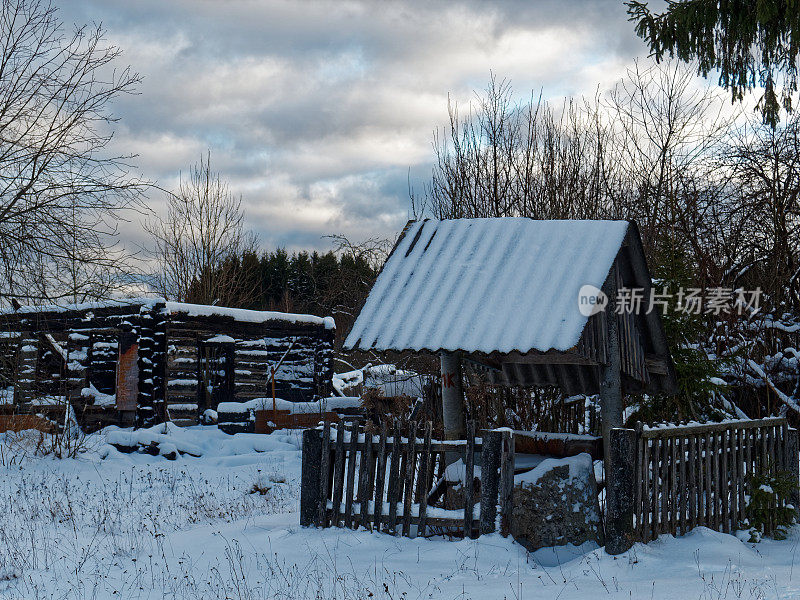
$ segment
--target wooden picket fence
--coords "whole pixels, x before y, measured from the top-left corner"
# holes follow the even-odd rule
[[[737,530],[745,518],[746,498],[751,477],[783,471],[793,473],[797,480],[798,462],[797,431],[790,430],[784,417],[767,419],[645,429],[640,423],[637,428],[637,456],[634,483],[634,531],[639,540],[648,541],[663,533],[683,534],[697,526],[704,526],[727,533]],[[796,497],[793,505],[798,506]]]
[[[487,430],[476,438],[474,424],[468,424],[466,440],[446,441],[432,439],[432,425],[429,421],[420,427],[412,421],[404,433],[396,423],[390,436],[385,426],[376,432],[358,423],[340,422],[335,428],[326,422],[322,427],[304,431],[303,444],[301,502],[301,526],[363,528],[411,537],[442,534],[472,537],[496,531],[499,515],[501,531],[506,535],[510,517],[514,467],[514,442],[510,430]],[[474,485],[478,463],[480,467],[480,486],[477,494]]]

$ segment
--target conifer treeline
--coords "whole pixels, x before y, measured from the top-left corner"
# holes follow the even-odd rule
[[[228,278],[244,282],[226,300],[227,306],[257,310],[269,310],[330,316],[336,318],[338,339],[348,331],[360,309],[377,274],[375,269],[366,258],[345,253],[338,255],[332,251],[325,253],[311,252],[300,252],[289,254],[284,248],[260,253],[246,251],[242,256],[232,258],[221,267],[229,275],[238,275]],[[197,301],[190,292],[189,302]],[[198,283],[195,287],[199,290],[204,287]]]

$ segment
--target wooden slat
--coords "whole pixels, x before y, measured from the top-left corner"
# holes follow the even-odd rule
[[[700,469],[699,456],[697,448],[697,435],[692,433],[689,437],[689,460],[688,464],[689,470],[689,522],[689,528],[693,529],[697,524],[698,505],[700,496],[699,492],[700,488],[699,482],[700,478]]]
[[[426,534],[427,499],[430,489],[430,480],[431,464],[433,457],[430,450],[432,431],[432,424],[429,420],[426,424],[417,487],[419,491],[419,515],[418,530],[417,534],[423,538]]]
[[[381,430],[377,456],[377,464],[376,479],[374,491],[374,497],[373,526],[376,531],[380,531],[380,526],[383,507],[384,489],[386,465],[386,446],[387,434],[385,422],[381,423]]]
[[[724,490],[722,484],[722,444],[720,438],[722,431],[716,431],[712,434],[714,441],[714,530],[719,532],[722,525],[722,505],[726,502],[722,494]]]
[[[747,435],[747,431],[738,430],[739,443],[737,452],[739,461],[738,476],[740,484],[738,496],[739,516],[739,522],[745,520],[745,512],[746,504],[745,500],[746,492],[746,474],[747,472],[745,450]]]
[[[474,488],[474,449],[475,425],[472,420],[467,424],[466,437],[467,445],[465,451],[465,479],[463,483],[464,487],[464,538],[472,537],[473,533]]]
[[[344,527],[348,528],[353,525],[352,515],[352,511],[354,499],[354,494],[357,450],[356,449],[359,433],[359,427],[357,423],[351,423],[350,440],[348,446],[347,471],[347,485],[345,495]]]
[[[318,515],[319,527],[327,527],[326,509],[328,497],[328,492],[330,453],[330,425],[326,419],[323,424],[322,449],[320,472],[320,499]]]
[[[738,528],[738,522],[739,518],[738,511],[738,496],[741,485],[738,475],[738,457],[737,453],[738,445],[738,430],[734,429],[729,432],[728,439],[729,468],[730,478],[729,499],[730,497],[730,515],[731,531],[736,531]]]
[[[643,490],[645,486],[646,465],[644,459],[644,445],[647,443],[641,438],[642,424],[640,421],[636,426],[637,436],[637,443],[638,449],[637,454],[638,460],[636,472],[635,499],[636,530],[639,540],[644,540],[643,516],[644,512],[643,507]]]
[[[712,453],[711,434],[706,432],[703,437],[704,461],[703,459],[704,482],[704,501],[703,518],[701,524],[708,527],[712,527],[713,523],[712,501]]]
[[[399,478],[401,443],[401,437],[399,425],[396,421],[394,425],[393,439],[387,495],[389,506],[389,511],[387,521],[388,532],[392,534],[396,534],[396,525],[398,494],[400,485]]]
[[[338,425],[335,447],[335,463],[333,505],[333,518],[331,525],[335,527],[339,527],[341,516],[341,504],[343,496],[345,472],[345,452],[344,447],[345,429],[345,425],[344,421],[340,421]]]
[[[406,450],[405,456],[404,491],[403,497],[404,501],[403,506],[403,535],[410,537],[412,512],[414,475],[416,459],[416,440],[417,424],[413,420],[409,425],[408,440],[405,446]]]
[[[679,460],[678,485],[677,490],[679,495],[678,502],[679,515],[678,524],[682,535],[687,534],[687,495],[688,493],[686,464],[687,460],[687,439],[683,436],[677,439],[678,443],[678,456]]]
[[[643,506],[643,518],[642,541],[649,541],[652,535],[651,495],[651,488],[652,484],[650,476],[653,472],[651,464],[650,445],[651,441],[643,438],[640,440],[643,445],[643,484],[642,500]]]
[[[650,438],[678,437],[695,433],[701,433],[701,434],[725,430],[735,427],[741,429],[747,429],[760,428],[768,426],[779,426],[786,420],[781,417],[775,417],[758,420],[712,423],[697,425],[685,425],[666,428],[645,429],[642,433],[643,437]]]
[[[360,469],[359,482],[360,496],[359,494],[360,510],[360,522],[363,527],[371,529],[370,525],[367,518],[370,513],[369,508],[369,504],[374,495],[374,491],[372,487],[374,470],[373,459],[373,437],[371,433],[367,433],[365,426],[365,434],[364,443],[365,449],[361,457],[362,468]]]
[[[722,530],[725,533],[730,533],[731,529],[730,520],[730,502],[729,491],[731,488],[729,481],[728,458],[729,447],[730,443],[728,437],[729,431],[724,430],[719,433],[720,445],[720,468],[717,475],[720,480],[721,497],[720,495]]]
[[[661,479],[659,489],[661,514],[660,515],[660,521],[659,534],[669,533],[669,463],[670,459],[669,448],[669,444],[667,438],[659,440],[661,448],[660,457],[661,462],[660,469]]]
[[[669,459],[670,463],[669,476],[669,512],[670,516],[669,523],[669,533],[674,535],[677,531],[678,525],[678,513],[679,507],[678,496],[679,490],[677,484],[678,440],[681,439],[674,437],[669,439]]]

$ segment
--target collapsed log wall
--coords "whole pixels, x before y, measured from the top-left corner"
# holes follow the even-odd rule
[[[113,423],[145,426],[171,419],[187,424],[196,422],[205,409],[215,409],[219,402],[246,402],[255,398],[272,396],[271,368],[284,359],[275,376],[275,394],[285,400],[308,401],[331,394],[333,335],[332,320],[313,319],[304,322],[289,318],[242,322],[229,315],[208,314],[194,315],[177,304],[141,299],[130,303],[104,303],[72,309],[28,310],[0,315],[0,377],[3,389],[3,403],[12,403],[19,412],[52,412],[55,398],[67,399],[81,422],[92,429]],[[126,386],[117,399],[118,384]],[[127,402],[135,396],[135,407]]]

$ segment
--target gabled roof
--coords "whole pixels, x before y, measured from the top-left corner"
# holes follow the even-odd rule
[[[548,221],[523,218],[486,218],[409,222],[378,277],[358,318],[345,342],[345,348],[364,350],[462,351],[470,353],[501,353],[557,350],[567,351],[578,343],[588,319],[578,309],[578,291],[586,284],[601,288],[625,239],[629,224],[625,221]]]

